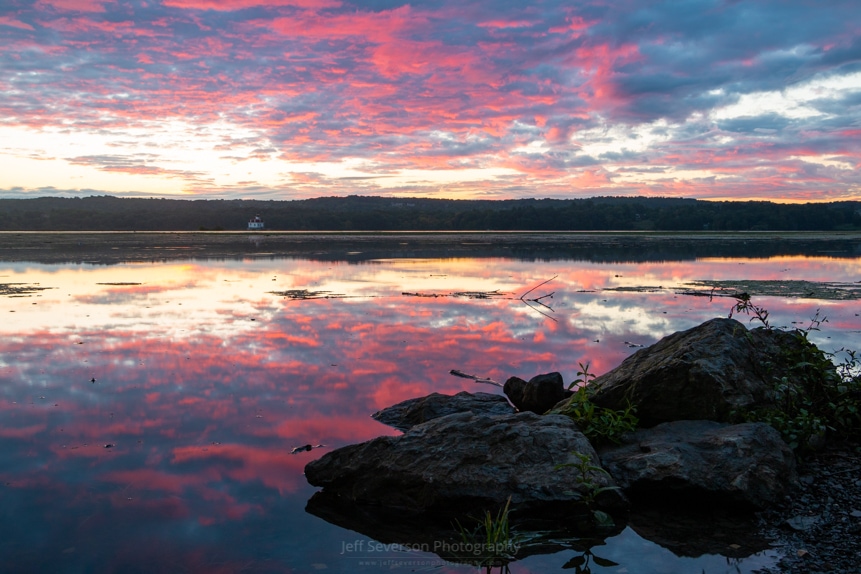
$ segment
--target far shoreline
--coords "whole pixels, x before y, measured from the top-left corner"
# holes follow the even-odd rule
[[[0,231],[0,261],[46,263],[72,262],[102,264],[187,259],[308,258],[332,261],[359,262],[384,258],[531,258],[597,261],[678,261],[712,257],[766,258],[780,256],[825,256],[852,259],[861,257],[861,231],[697,231],[693,232],[631,231],[296,231],[257,230],[244,231]]]
[[[151,235],[159,236],[168,235],[234,236],[239,235],[257,236],[278,235],[294,236],[312,235],[342,236],[418,236],[422,235],[437,236],[477,235],[586,237],[593,236],[624,236],[714,238],[718,239],[750,237],[759,239],[771,236],[787,237],[828,237],[861,239],[861,230],[723,230],[719,231],[701,230],[692,231],[640,230],[447,230],[286,230],[264,229],[262,230],[0,230],[0,236],[29,235]]]

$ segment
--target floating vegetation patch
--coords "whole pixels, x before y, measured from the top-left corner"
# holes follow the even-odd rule
[[[404,296],[430,298],[447,297],[458,297],[474,299],[484,299],[503,298],[506,294],[496,290],[492,291],[466,291],[447,293],[434,293],[412,292],[402,292],[403,297]]]
[[[0,296],[17,297],[29,297],[36,293],[44,290],[53,289],[52,287],[42,287],[37,284],[13,283],[0,283]]]
[[[505,294],[500,292],[497,290],[492,291],[472,291],[456,292],[451,295],[454,297],[464,297],[474,299],[490,299],[496,297],[501,297]]]
[[[630,292],[647,293],[658,292],[662,291],[666,288],[662,286],[620,286],[622,287],[608,288],[602,290],[605,291]]]
[[[329,291],[312,291],[305,289],[294,289],[296,290],[276,291],[271,291],[268,293],[275,295],[284,297],[288,299],[295,300],[326,299],[343,298],[347,296],[343,294],[336,294]]]
[[[684,295],[733,297],[742,293],[752,296],[776,296],[794,298],[805,298],[829,300],[850,300],[861,299],[861,282],[852,283],[840,282],[820,282],[797,280],[727,280],[717,281],[697,280],[685,284],[686,288],[680,288],[675,293]]]

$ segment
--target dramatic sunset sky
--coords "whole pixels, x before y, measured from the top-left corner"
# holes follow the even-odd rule
[[[352,194],[462,198],[581,197],[600,195],[647,195],[792,201],[861,200],[861,4],[857,1],[624,0],[560,1],[368,0],[1,0],[0,5],[0,197],[72,196],[91,195],[283,199]]]

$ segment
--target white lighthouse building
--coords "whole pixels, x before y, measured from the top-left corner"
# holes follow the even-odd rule
[[[264,223],[262,219],[258,215],[248,221],[248,230],[262,230],[264,227]]]

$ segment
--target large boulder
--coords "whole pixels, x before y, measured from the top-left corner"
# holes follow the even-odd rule
[[[585,454],[596,468],[600,464],[594,449],[569,418],[557,415],[539,416],[532,413],[492,416],[466,412],[441,417],[413,427],[400,436],[386,436],[335,450],[306,465],[305,474],[308,482],[345,500],[417,512],[438,511],[444,512],[501,508],[511,496],[511,506],[519,512],[583,514],[590,509],[585,502],[596,489],[614,485],[605,473],[589,470],[584,477],[579,468],[558,465],[579,461],[574,452]],[[624,496],[616,490],[610,489],[602,492],[593,502],[599,507],[610,510],[625,506]]]
[[[574,394],[564,388],[564,380],[559,372],[539,374],[528,381],[515,377],[511,377],[505,382],[503,390],[516,408],[521,411],[529,411],[538,414],[544,414],[560,401]]]
[[[376,412],[372,416],[375,420],[399,430],[405,431],[414,426],[440,417],[462,412],[471,412],[479,414],[496,415],[514,414],[515,410],[505,397],[488,393],[470,393],[463,391],[452,396],[438,393],[433,393],[427,396],[404,401]]]
[[[650,429],[642,429],[627,435],[621,445],[602,449],[601,464],[630,496],[652,498],[660,494],[660,500],[696,500],[700,503],[732,503],[747,507],[763,508],[782,499],[796,480],[794,455],[776,430],[764,423],[749,423],[730,425],[709,421],[678,421],[660,424]]]
[[[667,336],[651,346],[638,351],[626,359],[616,368],[594,379],[591,384],[596,390],[591,400],[598,405],[614,409],[623,409],[630,403],[635,405],[641,426],[648,427],[664,422],[679,420],[710,420],[729,423],[732,413],[772,403],[774,382],[784,375],[792,376],[792,368],[797,361],[788,350],[797,349],[807,343],[795,334],[778,330],[757,329],[749,330],[735,319],[717,318],[693,328]]]

